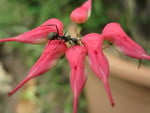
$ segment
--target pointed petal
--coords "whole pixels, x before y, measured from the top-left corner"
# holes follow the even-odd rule
[[[120,25],[121,24],[115,23],[110,23],[106,25],[102,32],[103,35],[105,39],[111,42],[123,53],[128,56],[138,59],[146,59],[150,60],[150,56],[146,53],[144,49],[130,38],[123,30]]]
[[[25,77],[23,81],[18,85],[17,86],[14,90],[9,93],[9,97],[10,96],[13,94],[27,82],[31,79],[35,77],[39,76],[51,69],[56,63],[57,60],[66,52],[67,48],[66,44],[62,41],[58,40],[51,40],[53,41],[49,41],[44,50],[41,56],[38,60],[33,66],[26,77]]]
[[[14,41],[26,43],[35,44],[42,44],[47,42],[48,40],[47,38],[49,33],[53,32],[57,32],[56,26],[48,26],[53,24],[57,25],[58,30],[60,35],[64,34],[63,33],[63,24],[60,20],[53,18],[51,19],[50,19],[38,27],[34,29],[24,33],[18,36],[14,37],[7,38],[3,39],[0,39],[0,42]]]
[[[97,75],[100,80],[102,80],[102,81],[104,85],[110,101],[113,107],[114,103],[114,101],[113,101],[110,89],[108,82],[109,69],[109,65],[107,59],[104,54],[102,50],[103,36],[99,34],[93,33],[92,33],[85,35],[82,39],[82,41],[84,45],[87,49],[88,53],[90,66],[95,74]]]
[[[73,113],[77,113],[78,109],[78,97],[80,96],[74,95],[73,100]]]
[[[108,80],[109,79],[104,79],[102,80],[105,88],[110,101],[112,107],[114,107],[115,104],[111,93],[110,86]]]
[[[72,90],[74,94],[73,107],[73,113],[77,113],[78,100],[78,96],[79,96],[85,84],[86,78],[85,72],[84,69],[84,65],[86,53],[87,53],[85,48],[81,46],[75,46],[71,47],[71,48],[67,50],[66,55],[66,57],[69,63],[71,69],[70,76],[70,82]]]

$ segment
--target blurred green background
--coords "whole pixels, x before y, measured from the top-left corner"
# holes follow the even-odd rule
[[[56,67],[49,72],[44,75],[37,78],[33,86],[34,90],[27,88],[29,90],[21,90],[17,92],[14,96],[7,98],[7,90],[0,94],[0,113],[22,113],[17,108],[22,100],[28,101],[32,103],[36,106],[32,113],[71,113],[72,109],[72,95],[69,84],[69,68],[66,59],[61,59]],[[0,38],[3,38],[11,36],[15,36],[36,27],[45,21],[50,18],[57,18],[61,20],[64,24],[66,28],[71,22],[69,16],[72,10],[82,4],[85,0],[20,0],[0,0]],[[88,21],[84,25],[82,31],[83,35],[87,33],[94,32],[100,33],[103,28],[107,23],[112,22],[119,22],[123,27],[128,34],[137,42],[141,45],[150,53],[150,27],[150,0],[114,0],[116,1],[108,0],[93,0],[93,6],[91,16]],[[10,87],[10,89],[15,87],[24,77],[27,73],[30,68],[35,62],[40,55],[44,45],[33,45],[15,42],[7,42],[5,43],[0,43],[0,63],[5,71],[10,74],[5,76],[11,76],[8,81],[7,78],[4,83]],[[86,102],[84,94],[82,94],[79,103],[79,113],[85,113],[87,109]],[[5,87],[0,86],[3,90]],[[143,63],[148,64],[148,61]]]

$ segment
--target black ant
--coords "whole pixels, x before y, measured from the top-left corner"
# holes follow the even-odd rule
[[[66,34],[65,32],[63,36],[58,35],[60,34],[59,33],[57,25],[53,24],[47,26],[55,26],[57,31],[58,32],[52,32],[48,34],[48,40],[64,40],[65,42],[69,42],[71,46],[72,45],[79,45],[79,42],[80,38],[71,38],[71,36],[70,35],[66,36],[64,35]]]

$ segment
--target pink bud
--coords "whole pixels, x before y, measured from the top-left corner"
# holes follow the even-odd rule
[[[51,40],[53,41],[49,41],[46,46],[41,56],[38,60],[33,66],[26,77],[25,78],[22,82],[18,85],[17,86],[14,90],[9,93],[9,97],[10,96],[13,94],[27,82],[31,79],[35,77],[39,76],[51,69],[56,63],[57,60],[66,52],[67,48],[66,44],[62,41],[58,40]]]
[[[71,69],[70,76],[70,82],[72,90],[74,94],[73,107],[73,113],[77,113],[78,97],[80,94],[85,84],[86,79],[85,70],[84,72],[84,67],[85,57],[87,52],[85,48],[81,46],[77,46],[79,45],[75,46],[74,46],[68,49],[66,53],[66,57],[69,63]]]
[[[118,50],[119,50],[126,55],[137,59],[146,59],[150,60],[150,56],[145,52],[143,48],[131,39],[124,31],[121,27],[120,24],[116,23],[110,23],[106,25],[102,32],[103,35],[105,39],[111,42],[115,45],[117,46]]]
[[[114,103],[111,93],[108,81],[109,69],[109,65],[107,59],[104,54],[102,48],[103,40],[103,36],[99,34],[95,33],[91,33],[86,35],[82,38],[82,41],[88,52],[89,62],[90,66],[95,74],[97,75],[100,80],[102,80],[103,83],[107,92],[109,98],[112,105],[113,107],[114,105]]]
[[[62,35],[63,33],[63,24],[60,20],[53,18],[48,20],[38,27],[34,29],[24,33],[18,36],[14,37],[12,37],[4,39],[0,39],[0,42],[13,41],[21,42],[25,43],[36,44],[42,44],[47,42],[48,40],[47,38],[49,33],[53,32],[57,32],[57,29],[58,28],[59,34]],[[51,25],[52,25],[52,24],[56,26],[50,26]],[[55,27],[57,26],[57,27],[57,28]]]
[[[88,0],[85,2],[79,7],[73,10],[70,16],[71,21],[77,23],[78,24],[85,23],[89,17],[91,13],[92,4],[91,6],[92,2],[92,0]]]

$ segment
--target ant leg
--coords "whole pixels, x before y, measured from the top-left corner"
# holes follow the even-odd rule
[[[65,31],[63,35],[64,37],[66,35],[67,31]]]
[[[73,39],[72,39],[70,35],[69,36],[68,34],[67,39],[70,45],[75,45],[75,43]]]
[[[82,45],[81,42],[81,38],[79,37],[77,38],[72,38],[74,43],[77,45]]]
[[[56,30],[59,36],[59,31],[57,25],[55,24],[51,24],[49,25],[44,25],[47,26],[55,26]]]
[[[75,44],[71,41],[73,40],[70,40],[68,41],[70,45],[74,45]]]
[[[55,26],[58,34],[59,32],[58,28],[56,24],[51,24],[47,26]]]

